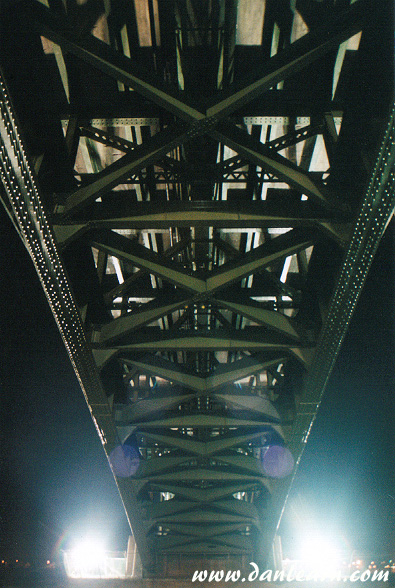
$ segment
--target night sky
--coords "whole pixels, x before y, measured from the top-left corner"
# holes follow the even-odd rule
[[[54,557],[57,545],[65,546],[68,540],[93,530],[107,538],[107,547],[126,549],[128,530],[125,515],[103,451],[33,266],[23,246],[2,208],[0,214],[0,289],[1,435],[1,534],[0,557],[45,561]],[[395,548],[394,530],[395,526],[394,327],[394,227],[390,225],[379,251],[326,393],[325,399],[313,430],[293,489],[283,527],[283,544],[290,553],[302,534],[313,528],[333,535],[348,549],[367,550],[384,554]]]
[[[34,267],[19,237],[1,208],[0,266],[1,270],[0,294],[0,309],[2,430],[1,455],[1,536],[0,558],[8,557],[46,560],[51,559],[53,550],[60,540],[64,546],[67,541],[91,531],[108,538],[109,547],[125,549],[128,535],[128,528],[122,505],[101,445]]]
[[[331,378],[320,410],[307,445],[289,503],[287,522],[287,544],[293,547],[297,542],[298,532],[302,535],[306,529],[315,528],[338,539],[343,549],[367,551],[377,555],[395,554],[395,372],[394,368],[395,284],[394,260],[395,244],[394,222],[392,220],[380,245]]]

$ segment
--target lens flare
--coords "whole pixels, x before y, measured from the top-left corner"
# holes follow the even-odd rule
[[[140,454],[137,448],[126,444],[124,445],[118,445],[110,454],[109,458],[114,474],[119,477],[126,478],[133,476],[136,472],[140,464]]]
[[[278,445],[273,445],[268,447],[262,458],[263,469],[268,476],[275,478],[282,478],[287,476],[292,472],[294,465],[294,459],[290,451],[285,447]]]

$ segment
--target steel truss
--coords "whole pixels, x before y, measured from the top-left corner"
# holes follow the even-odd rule
[[[344,9],[322,10],[319,27],[308,10],[276,13],[275,2],[268,2],[262,39],[271,38],[271,46],[253,49],[261,64],[245,75],[237,64],[247,65],[249,52],[235,37],[247,22],[233,1],[213,3],[211,9],[174,0],[170,18],[166,2],[150,3],[150,45],[145,52],[138,2],[129,22],[121,20],[118,1],[107,2],[102,39],[80,30],[73,18],[73,3],[44,5],[33,1],[21,6],[20,15],[8,14],[22,46],[26,35],[38,49],[34,59],[50,71],[67,98],[70,114],[65,132],[60,134],[65,111],[53,102],[41,122],[48,136],[42,143],[27,124],[40,99],[33,91],[32,110],[27,116],[19,105],[21,122],[17,123],[11,98],[21,104],[11,62],[0,53],[5,80],[1,82],[1,175],[4,187],[4,204],[32,258],[55,317],[110,463],[147,572],[159,574],[173,557],[232,557],[247,561],[266,558],[286,500],[292,474],[281,480],[264,470],[264,456],[272,445],[287,446],[298,464],[340,346],[374,254],[394,208],[394,118],[391,114],[375,168],[366,162],[373,155],[354,151],[355,121],[385,120],[390,104],[379,113],[357,106],[352,70],[363,76],[361,65],[374,44],[375,28],[383,25],[373,1],[359,0]],[[116,101],[128,95],[133,103],[145,98],[135,119],[120,123],[115,112],[100,129],[76,114],[84,91],[83,75],[88,69]],[[300,79],[309,89],[304,104],[315,103],[314,112],[302,121],[291,113],[290,99]],[[139,467],[124,476],[110,458],[118,447],[138,455]],[[280,122],[263,109],[274,96],[286,111]],[[241,110],[250,105],[255,115],[252,123]],[[204,75],[202,85],[195,83],[194,66]],[[27,59],[26,70],[34,75],[35,61]],[[349,176],[358,173],[359,181],[350,188]],[[358,50],[355,35],[362,31],[363,43]],[[375,147],[383,124],[370,141]],[[346,175],[343,162],[352,154]],[[340,109],[333,106],[339,93]],[[323,79],[329,81],[323,94]]]

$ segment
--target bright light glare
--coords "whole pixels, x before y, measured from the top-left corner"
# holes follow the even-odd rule
[[[103,545],[98,541],[87,539],[76,545],[71,551],[69,555],[72,568],[76,571],[77,575],[87,577],[99,575],[100,576],[105,563],[106,553]]]
[[[314,573],[329,575],[337,573],[340,567],[340,555],[339,550],[334,543],[327,539],[315,536],[305,540],[301,545],[300,552],[300,558],[308,570]]]

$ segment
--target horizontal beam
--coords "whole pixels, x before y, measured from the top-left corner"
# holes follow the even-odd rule
[[[282,335],[260,327],[246,327],[242,330],[214,329],[207,331],[164,331],[158,328],[150,327],[136,333],[131,341],[125,344],[112,344],[112,349],[118,349],[121,353],[134,350],[145,350],[162,351],[169,350],[200,351],[241,349],[254,350],[286,350],[291,347],[306,346],[312,345],[312,343],[304,342],[295,343]],[[93,341],[92,346],[98,346]]]
[[[201,502],[203,501],[180,501],[175,498],[169,501],[165,501],[158,503],[151,503],[146,506],[146,510],[148,515],[151,520],[161,520],[166,521],[166,517],[179,513],[186,513],[199,512],[208,507]],[[216,500],[210,503],[209,508],[211,512],[217,512],[228,513],[235,515],[243,516],[245,520],[254,521],[255,523],[259,522],[258,512],[254,504],[232,498],[233,499]],[[238,491],[237,487],[233,487],[234,493]]]
[[[141,460],[138,469],[136,473],[136,477],[148,479],[153,478],[159,474],[170,473],[170,474],[175,471],[181,466],[188,466],[192,456],[184,456],[180,457],[173,457],[163,456],[146,460]]]
[[[296,203],[278,204],[275,200],[275,192],[272,201],[257,201],[243,203],[243,207],[226,201],[210,201],[166,202],[166,206],[159,202],[134,202],[130,204],[131,193],[118,191],[114,194],[109,193],[110,198],[103,202],[96,203],[88,216],[81,214],[75,214],[73,219],[69,219],[56,215],[54,225],[56,232],[62,227],[76,231],[87,230],[91,228],[135,229],[167,229],[171,227],[211,226],[217,228],[277,228],[316,225],[320,223],[345,222],[345,214],[326,210],[326,208],[313,206],[307,201],[300,201]],[[117,198],[116,211],[111,197]],[[119,200],[120,196],[124,196],[123,201]],[[243,195],[245,191],[241,190],[239,194]],[[280,195],[285,195],[283,190]]]
[[[159,474],[150,476],[150,481],[158,483],[168,480],[173,483],[182,482],[202,481],[203,480],[215,482],[240,482],[244,483],[253,482],[264,485],[263,482],[262,476],[256,475],[248,475],[229,471],[229,469],[220,470],[210,469],[206,469],[202,467],[196,469],[188,468],[181,471],[171,471],[168,473]]]
[[[197,466],[190,466],[191,456],[173,457],[164,456],[147,460],[142,460],[136,474],[139,478],[153,478],[158,475],[166,472],[172,475],[181,467],[180,471],[185,472],[185,466],[189,471],[193,471],[197,468],[203,467],[205,463],[199,464],[199,459]],[[256,458],[242,455],[239,456],[231,456],[225,457],[219,456],[216,460],[218,466],[218,470],[222,476],[224,472],[221,468],[224,464],[228,464],[234,467],[236,472],[244,470],[244,474],[249,474],[255,476],[265,475],[262,466]]]
[[[218,415],[206,413],[202,414],[190,414],[180,411],[179,416],[168,415],[161,415],[161,418],[144,421],[137,421],[121,420],[115,419],[116,425],[122,427],[133,425],[133,429],[150,429],[177,428],[182,429],[187,427],[194,428],[218,428],[238,427],[267,430],[269,427],[276,431],[280,428],[269,418],[262,420],[257,418],[254,420],[246,418],[238,418],[234,412],[231,417],[228,415]]]
[[[186,553],[195,554],[193,553],[214,554],[221,553],[225,555],[234,553],[247,554],[251,554],[253,547],[252,541],[249,536],[229,534],[229,535],[213,538],[208,541],[203,542],[199,541],[187,543],[180,538],[177,541],[175,537],[172,546],[170,541],[166,541],[166,537],[157,537],[155,540],[155,548],[164,553]]]
[[[202,456],[212,456],[219,452],[227,450],[236,447],[242,447],[247,445],[255,439],[264,439],[265,444],[275,428],[272,426],[265,431],[252,431],[248,434],[237,434],[207,442],[197,441],[190,438],[175,437],[173,433],[166,435],[164,431],[161,434],[148,430],[144,432],[145,437],[153,442],[157,441],[168,447],[176,447],[193,455]],[[283,437],[280,427],[276,433]]]
[[[141,422],[159,413],[163,415],[165,410],[170,411],[176,409],[184,403],[200,397],[196,395],[172,393],[171,388],[165,397],[151,397],[138,401],[126,406],[120,405],[115,405],[114,418],[119,423],[124,423]],[[237,411],[254,414],[253,420],[257,420],[259,414],[260,422],[267,421],[279,424],[280,418],[276,410],[268,400],[259,396],[251,395],[242,395],[213,393],[209,398],[216,401],[230,409],[233,415],[237,415]]]
[[[188,500],[192,500],[197,503],[202,503],[198,506],[205,508],[208,503],[213,506],[212,514],[213,513],[217,512],[216,501],[233,500],[232,495],[237,492],[250,490],[256,486],[255,483],[245,483],[241,489],[240,484],[228,484],[221,487],[216,486],[208,487],[201,489],[194,487],[188,487],[180,485],[173,485],[167,482],[160,485],[163,490],[173,493],[177,497],[185,498]],[[270,485],[268,480],[265,480],[265,488],[270,492]],[[243,512],[242,513],[236,512],[236,515],[240,514],[246,518],[247,515]]]
[[[167,556],[173,554],[178,557],[181,555],[193,557],[197,555],[206,557],[209,552],[210,556],[219,555],[224,557],[233,556],[235,557],[246,556],[252,557],[253,550],[251,546],[247,548],[225,545],[214,544],[211,542],[201,542],[189,544],[183,544],[172,547],[165,548],[165,547],[155,545],[154,549],[161,555]]]
[[[102,96],[98,93],[87,98],[82,96],[77,104],[59,104],[59,110],[56,114],[56,120],[60,120],[65,127],[71,118],[77,118],[82,126],[103,126],[107,127],[144,126],[157,126],[161,120],[166,124],[170,124],[174,119],[172,114],[166,112],[160,107],[146,99],[137,92],[115,92],[110,98],[104,90]],[[274,124],[282,125],[299,124],[309,124],[312,117],[321,116],[323,112],[332,112],[335,118],[340,119],[343,113],[342,106],[339,102],[328,100],[322,100],[301,95],[287,90],[277,90],[271,87],[270,92],[260,95],[256,100],[245,105],[230,115],[230,120],[237,124],[253,125]],[[255,59],[257,64],[261,56],[261,48],[256,46]],[[51,116],[55,109],[47,114]]]
[[[164,520],[167,516],[171,516],[175,514],[190,511],[201,506],[198,502],[191,500],[190,501],[184,500],[180,501],[175,498],[170,500],[159,502],[146,502],[143,507],[146,512],[148,517],[151,521],[160,520]]]
[[[171,531],[172,535],[178,533],[180,537],[184,537],[184,541],[187,543],[186,539],[188,535],[197,538],[203,537],[213,539],[215,542],[216,537],[232,532],[245,530],[246,525],[246,521],[242,519],[239,523],[223,522],[219,521],[219,524],[211,524],[203,526],[197,520],[195,525],[185,517],[181,517],[180,521],[176,520],[175,522],[170,521],[166,521],[166,525]]]

